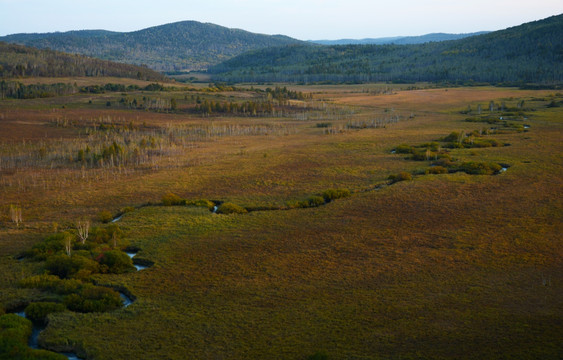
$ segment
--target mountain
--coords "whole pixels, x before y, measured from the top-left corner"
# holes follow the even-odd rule
[[[405,36],[389,37],[377,38],[355,39],[324,40],[313,40],[309,42],[324,45],[363,45],[372,44],[376,45],[391,44],[403,45],[410,44],[420,44],[430,42],[436,42],[461,39],[472,36],[481,35],[489,32],[486,31],[462,34],[434,33],[419,36]]]
[[[88,57],[80,55],[69,54],[51,50],[43,50],[19,45],[0,42],[0,78],[10,78],[36,76],[57,77],[86,76],[102,76],[123,77],[140,79],[152,81],[161,81],[166,78],[161,74],[145,67],[107,61]]]
[[[282,81],[305,82],[361,82],[388,81],[407,82],[426,81],[512,83],[539,83],[550,84],[563,82],[563,14],[499,31],[457,40],[409,45],[346,45],[334,46],[294,45],[258,50],[238,56],[210,69],[215,81]]]
[[[159,71],[202,70],[250,50],[282,45],[302,43],[301,41],[280,35],[269,35],[257,34],[237,29],[232,29],[212,24],[192,21],[183,21],[149,28],[132,32],[112,32],[100,30],[74,31],[59,33],[31,34],[17,34],[0,37],[0,41],[19,44],[43,49],[47,48],[70,53],[76,53],[108,60],[133,64],[144,64],[153,69]]]

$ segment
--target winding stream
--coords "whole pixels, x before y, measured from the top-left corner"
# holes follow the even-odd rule
[[[32,329],[32,333],[28,342],[28,346],[33,349],[40,349],[38,341],[39,334],[46,328],[46,325],[39,324],[32,322],[33,326]],[[122,307],[126,308],[132,304],[134,300],[123,292],[118,290],[120,296],[122,300]],[[70,360],[81,360],[76,354],[70,353],[57,353],[65,356]],[[133,264],[138,271],[146,269],[148,266],[137,264]],[[132,259],[134,258],[138,251],[129,251],[125,253]],[[14,313],[20,317],[27,318],[24,310],[15,312]],[[117,221],[121,218],[115,218],[113,222]]]
[[[142,265],[134,262],[133,260],[133,264],[137,270],[138,271],[146,269],[149,266]],[[136,256],[137,252],[130,251],[125,253],[132,259]]]

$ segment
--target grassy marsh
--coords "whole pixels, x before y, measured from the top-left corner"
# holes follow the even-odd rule
[[[124,233],[123,244],[140,249],[137,256],[155,264],[142,272],[93,275],[95,282],[127,289],[136,299],[132,306],[104,313],[75,313],[67,311],[51,315],[39,342],[51,350],[71,350],[89,359],[272,358],[304,359],[316,353],[325,353],[330,358],[408,359],[557,358],[561,355],[563,258],[562,227],[563,161],[561,107],[549,107],[550,102],[560,103],[563,96],[547,91],[483,88],[463,88],[379,91],[384,85],[373,86],[371,93],[356,86],[291,87],[312,93],[311,110],[327,105],[332,109],[323,120],[319,116],[247,117],[228,115],[203,116],[189,112],[192,94],[221,101],[223,95],[237,102],[262,96],[254,91],[208,93],[202,89],[164,92],[159,97],[177,97],[179,110],[169,113],[104,106],[107,101],[118,104],[121,93],[92,94],[93,104],[81,96],[0,102],[0,153],[4,166],[0,173],[0,280],[2,308],[6,310],[45,297],[39,290],[18,287],[19,280],[41,272],[43,265],[13,258],[54,231],[73,230],[78,219],[89,218],[94,224],[101,210],[117,215],[124,206],[140,207],[124,214],[118,224]],[[509,170],[499,175],[429,174],[366,192],[397,173],[424,174],[429,165],[391,152],[397,145],[429,143],[454,132],[479,130],[490,124],[465,122],[467,106],[488,113],[489,101],[514,106],[525,99],[527,132],[503,131],[490,136],[507,146],[450,150],[458,162],[490,162],[511,164]],[[319,207],[281,211],[255,211],[245,214],[214,214],[206,208],[189,206],[140,206],[149,202],[157,204],[168,191],[187,199],[221,200],[245,207],[281,206],[336,188],[350,189],[352,194]],[[159,153],[145,163],[83,166],[67,158],[89,144],[97,154],[117,138],[139,147],[142,138],[154,137]],[[389,113],[400,114],[399,121],[377,128],[346,128],[350,122],[357,124]],[[10,221],[10,204],[22,207],[23,222],[18,228]],[[113,123],[115,128],[85,135],[94,123]],[[318,123],[329,122],[340,131],[329,134]],[[215,128],[233,130],[209,136],[203,130]],[[66,119],[71,126],[57,126],[57,119]],[[193,139],[186,129],[199,129]],[[248,133],[245,129],[269,129]],[[40,147],[47,147],[42,159]]]

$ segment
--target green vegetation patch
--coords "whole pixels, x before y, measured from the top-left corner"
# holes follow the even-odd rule
[[[48,302],[38,302],[29,304],[25,309],[25,313],[26,317],[34,322],[38,322],[45,323],[47,315],[58,312],[62,312],[66,310],[66,306],[60,303]]]
[[[31,321],[15,314],[5,314],[0,317],[0,359],[13,359],[30,360],[34,359],[39,360],[66,360],[66,356],[43,350],[30,349],[27,344],[32,332],[32,325]]]

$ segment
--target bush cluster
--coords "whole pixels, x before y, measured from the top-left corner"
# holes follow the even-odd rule
[[[30,303],[25,309],[26,317],[34,322],[40,322],[45,323],[47,315],[58,312],[62,312],[66,310],[66,308],[63,304],[59,303],[49,302],[39,302],[35,303]]]
[[[209,209],[213,208],[216,204],[214,202],[204,199],[190,200],[184,199],[177,195],[173,193],[169,192],[162,197],[162,205],[167,206],[190,206],[205,207]]]
[[[205,207],[209,209],[212,209],[215,205],[215,203],[205,199],[200,199],[198,200],[192,200],[186,201],[186,205],[188,206]]]
[[[322,197],[323,197],[325,202],[330,202],[330,201],[342,198],[349,197],[351,194],[350,190],[346,189],[328,189],[322,193]]]
[[[109,250],[111,251],[104,252],[98,257],[100,266],[100,272],[105,273],[113,273],[117,274],[135,270],[134,269],[134,266],[130,257],[125,253],[121,251],[115,250]]]
[[[117,224],[113,223],[103,227],[95,227],[90,230],[89,239],[91,241],[90,245],[101,244],[112,244],[115,239],[121,239],[123,236],[123,232]]]
[[[448,173],[448,169],[442,166],[435,166],[431,167],[424,172],[427,174],[443,174]]]
[[[162,204],[165,206],[170,206],[185,205],[186,201],[177,195],[173,193],[169,192],[162,197]]]
[[[79,312],[103,312],[116,309],[122,306],[122,300],[119,293],[112,289],[104,287],[86,284],[79,293],[74,293],[69,295],[64,298],[64,304],[69,310]]]
[[[246,209],[238,205],[228,202],[222,204],[218,207],[217,212],[219,214],[241,214],[248,213]]]
[[[28,345],[28,340],[32,332],[32,325],[31,321],[15,314],[5,314],[0,317],[0,358],[5,359],[18,359],[25,360],[29,359],[42,360],[65,360],[66,356],[43,350],[31,349]]]
[[[392,181],[390,182],[393,183],[394,183],[402,181],[407,181],[412,180],[412,176],[410,173],[404,172],[400,172],[399,174],[395,175],[391,175],[387,178]]]
[[[82,285],[81,281],[77,279],[62,279],[57,276],[48,274],[42,274],[23,279],[20,282],[20,286],[27,288],[36,288],[41,290],[48,291],[52,292],[56,294],[64,295],[79,291]]]
[[[108,223],[112,221],[113,217],[112,213],[106,210],[99,212],[97,218],[98,216],[98,220],[103,223]]]
[[[475,175],[491,175],[499,173],[502,169],[501,165],[495,163],[485,162],[464,162],[455,169],[457,171],[462,171],[468,174]]]
[[[82,270],[86,271],[90,274],[99,272],[99,264],[90,258],[74,254],[71,256],[60,254],[49,257],[46,261],[44,267],[50,274],[55,275],[62,279],[69,278],[76,274]]]

